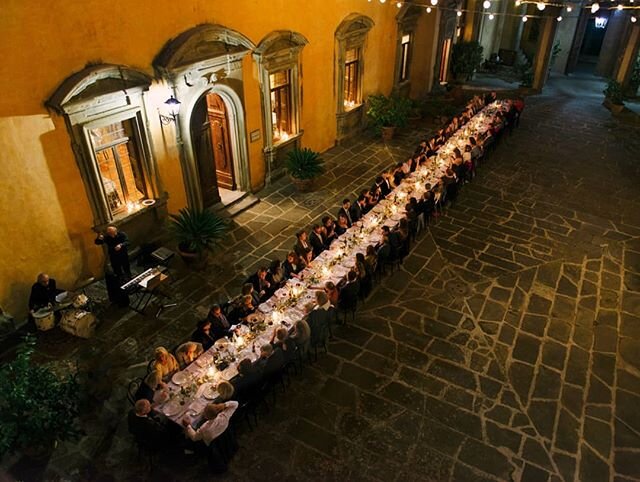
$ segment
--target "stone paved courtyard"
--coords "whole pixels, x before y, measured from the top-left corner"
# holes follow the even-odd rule
[[[601,105],[601,83],[587,79],[554,79],[543,95],[529,98],[520,127],[500,144],[472,183],[465,186],[455,205],[419,237],[401,269],[383,279],[349,325],[338,329],[326,355],[299,375],[254,431],[241,430],[240,448],[224,480],[423,480],[622,481],[640,479],[640,130],[618,124]],[[84,420],[88,433],[79,444],[59,447],[46,474],[72,480],[207,480],[207,465],[178,455],[161,460],[151,475],[136,467],[136,451],[126,431],[124,390],[128,379],[143,372],[154,345],[173,346],[190,333],[201,309],[237,293],[246,275],[266,260],[282,256],[293,244],[295,230],[315,223],[327,210],[334,214],[341,199],[370,184],[376,174],[413,149],[420,134],[417,130],[407,131],[387,149],[371,138],[332,150],[324,156],[332,170],[316,192],[300,196],[283,179],[260,194],[262,202],[234,219],[233,241],[205,273],[180,274],[175,284],[177,307],[164,313],[159,320],[114,310],[107,313],[95,339],[85,343],[54,332],[40,340],[42,352],[56,358],[69,351],[92,373],[93,396],[105,398],[102,410]]]

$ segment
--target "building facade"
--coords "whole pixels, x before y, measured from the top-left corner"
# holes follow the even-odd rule
[[[32,0],[24,2],[10,0],[3,5],[2,44],[3,74],[0,79],[4,94],[0,100],[0,157],[5,173],[0,182],[0,219],[4,230],[0,247],[0,305],[17,316],[24,315],[29,288],[39,272],[46,271],[64,287],[73,287],[79,280],[103,274],[105,253],[93,243],[96,233],[111,223],[126,231],[136,244],[145,241],[163,225],[167,215],[185,207],[211,207],[236,192],[256,192],[282,173],[282,161],[287,151],[298,145],[322,151],[356,134],[362,128],[367,95],[398,91],[417,99],[430,91],[439,76],[441,41],[439,12],[427,14],[422,7],[356,0],[276,0],[262,3],[254,0],[112,1],[61,2],[49,9]]]

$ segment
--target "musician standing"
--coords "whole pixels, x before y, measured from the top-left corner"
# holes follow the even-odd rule
[[[56,303],[55,297],[64,291],[57,289],[55,279],[49,277],[49,275],[45,273],[40,273],[37,278],[37,281],[32,286],[31,292],[28,303],[30,312],[32,314],[41,308],[45,308]]]
[[[106,244],[107,245],[110,262],[113,270],[116,275],[122,277],[124,273],[128,279],[132,277],[129,263],[128,252],[129,241],[126,233],[118,230],[117,227],[111,225],[107,227],[104,234],[100,233],[95,241],[96,245]]]

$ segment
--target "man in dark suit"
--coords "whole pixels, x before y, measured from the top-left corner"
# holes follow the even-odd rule
[[[312,226],[312,231],[309,237],[309,242],[313,250],[314,257],[318,256],[325,248],[323,233],[323,227],[318,224]]]
[[[338,214],[338,219],[341,214],[345,216],[347,220],[349,228],[352,224],[353,223],[350,212],[351,203],[349,199],[344,199],[342,202],[342,207],[339,209]]]
[[[140,399],[135,404],[134,408],[128,413],[128,427],[129,431],[134,437],[137,443],[153,450],[157,450],[167,446],[171,436],[166,419],[163,419],[151,412],[151,403],[146,399]]]
[[[350,213],[352,221],[355,222],[359,221],[362,218],[365,206],[366,206],[365,195],[360,195],[357,199],[355,203],[350,207]]]
[[[45,273],[40,273],[37,278],[37,281],[32,286],[28,304],[30,312],[34,312],[41,308],[47,307],[49,304],[53,305],[56,301],[55,299],[58,294],[64,291],[57,289],[55,279],[51,278]]]
[[[360,291],[360,285],[357,274],[354,270],[350,270],[347,276],[348,280],[347,284],[340,289],[338,305],[341,310],[345,311],[345,315],[346,317],[346,312],[351,311],[355,312],[358,300],[358,296]]]
[[[378,187],[380,190],[380,195],[381,199],[386,197],[391,191],[391,186],[387,178],[383,176],[378,176],[376,179],[375,183],[375,187]]]
[[[128,255],[128,251],[129,241],[127,236],[124,232],[120,231],[114,226],[108,226],[104,234],[100,233],[95,241],[96,245],[106,244],[109,257],[112,268],[115,274],[120,277],[124,275],[131,279],[131,273]]]
[[[247,401],[250,397],[252,392],[259,384],[262,378],[258,370],[252,364],[249,358],[245,358],[238,363],[238,376],[233,379],[232,383],[234,387],[234,398],[241,402]]]
[[[253,285],[254,291],[257,295],[257,301],[261,302],[268,298],[272,295],[275,290],[272,289],[271,284],[267,279],[268,271],[266,267],[259,267],[257,272],[252,275],[247,279],[246,283],[250,283]]]
[[[211,322],[211,332],[214,338],[217,339],[230,335],[232,330],[231,329],[232,326],[230,322],[224,314],[220,306],[216,304],[211,309],[206,319]]]
[[[253,363],[255,367],[263,377],[268,378],[275,375],[284,367],[285,361],[285,357],[280,348],[275,348],[270,344],[264,344],[260,350],[260,358]]]
[[[301,230],[296,234],[297,240],[296,245],[295,243],[294,249],[295,253],[300,257],[304,257],[307,252],[311,250],[311,246],[309,244],[307,234],[305,231]]]
[[[331,325],[334,318],[335,320],[335,312],[328,298],[327,294],[323,291],[315,291],[315,307],[307,316],[307,322],[310,328],[311,334],[310,338],[311,342],[311,347],[322,343],[328,335],[331,336]]]

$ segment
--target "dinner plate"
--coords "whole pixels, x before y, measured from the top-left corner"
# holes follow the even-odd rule
[[[211,400],[215,400],[219,395],[217,391],[216,386],[212,383],[207,383],[202,392],[202,394],[206,399]]]
[[[270,304],[264,303],[260,305],[259,305],[258,309],[262,312],[265,313],[269,313],[273,311],[273,307]]]
[[[183,408],[183,407],[178,400],[172,400],[167,403],[166,403],[162,409],[162,412],[167,416],[171,417],[177,415]]]
[[[153,199],[146,199],[142,201],[142,205],[146,206],[150,206],[154,205],[156,201]]]
[[[181,371],[175,373],[172,377],[172,382],[177,385],[181,385],[187,382],[190,378],[189,374],[185,372]]]
[[[213,358],[211,355],[207,354],[203,354],[195,360],[196,365],[202,368],[207,366],[211,364]]]

